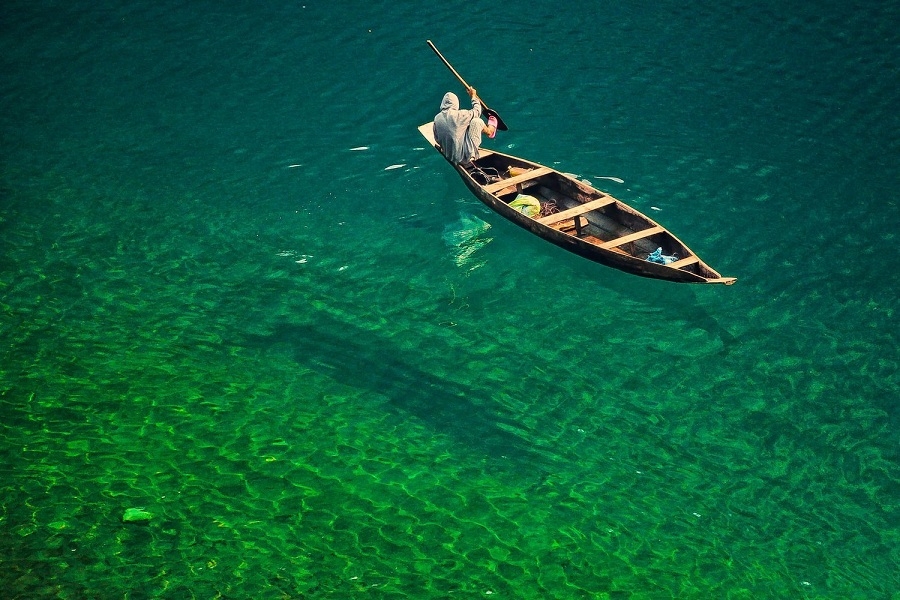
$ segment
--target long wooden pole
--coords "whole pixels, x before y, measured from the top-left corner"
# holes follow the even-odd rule
[[[447,60],[430,40],[426,40],[429,46],[445,65],[456,77],[468,91],[471,87]],[[498,113],[489,107],[479,96],[484,112],[490,116],[494,116],[497,120],[497,126],[499,130],[507,132],[508,128]]]

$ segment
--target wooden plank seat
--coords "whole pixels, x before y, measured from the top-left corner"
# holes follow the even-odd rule
[[[514,186],[523,182],[540,177],[554,171],[546,167],[540,167],[517,176],[501,180],[484,186],[484,190],[491,194],[503,189]]]
[[[665,231],[664,227],[658,226],[653,226],[653,227],[611,240],[600,245],[601,248],[606,249],[610,249],[631,242]]]
[[[575,207],[537,219],[538,222],[544,225],[551,225],[577,216],[608,205],[614,203],[615,199],[606,195],[605,197],[585,203]]]
[[[668,264],[668,266],[677,269],[699,262],[699,258],[695,256],[691,256],[684,258]]]

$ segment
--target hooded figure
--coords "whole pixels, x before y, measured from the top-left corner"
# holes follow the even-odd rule
[[[472,110],[459,110],[459,99],[454,93],[448,92],[444,95],[441,105],[441,112],[434,117],[434,136],[441,149],[442,154],[454,165],[467,163],[478,157],[482,133],[485,127],[484,121],[480,118],[482,111],[482,104],[476,95],[472,97]]]

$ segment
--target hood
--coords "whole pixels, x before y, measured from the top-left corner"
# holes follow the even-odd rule
[[[457,96],[452,92],[447,92],[444,96],[442,100],[440,108],[442,112],[448,110],[455,110],[459,109],[459,100]]]

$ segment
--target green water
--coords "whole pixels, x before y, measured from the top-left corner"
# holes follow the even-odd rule
[[[758,4],[505,6],[391,4],[115,3],[105,4],[7,3],[0,11],[0,448],[0,588],[8,598],[811,598],[900,599],[900,383],[896,305],[900,279],[893,265],[900,213],[895,195],[900,152],[897,3]],[[689,286],[646,280],[590,263],[541,241],[485,210],[415,129],[434,115],[445,90],[463,91],[423,42],[431,38],[511,128],[487,144],[585,177],[666,225],[723,275],[739,277],[735,286]],[[152,514],[146,523],[122,523],[133,507]]]

